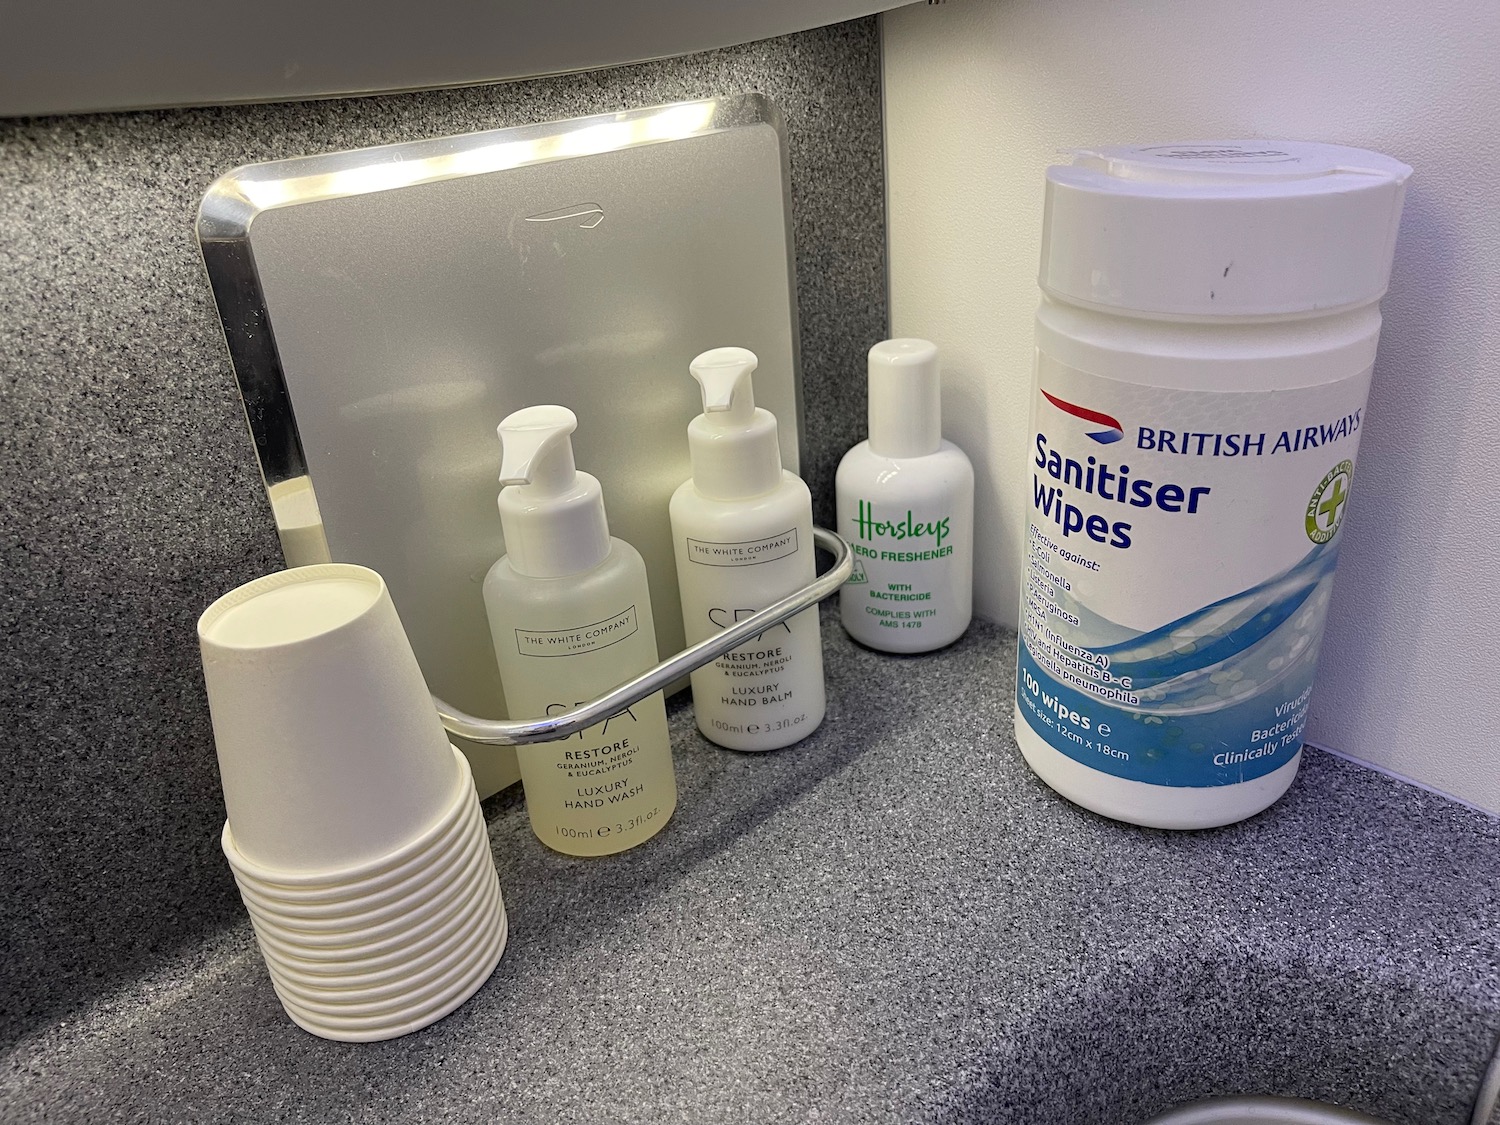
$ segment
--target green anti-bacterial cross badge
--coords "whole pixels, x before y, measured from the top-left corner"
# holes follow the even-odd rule
[[[1324,477],[1310,499],[1305,512],[1305,526],[1307,535],[1313,542],[1322,544],[1332,539],[1340,524],[1347,505],[1353,469],[1352,461],[1344,460],[1332,468]]]

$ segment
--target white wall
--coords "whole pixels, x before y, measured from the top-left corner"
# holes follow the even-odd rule
[[[1359,468],[1307,738],[1500,812],[1500,292],[1500,2],[1488,0],[1352,0],[1344,3],[1266,0],[950,0],[902,9],[884,16],[892,317],[895,333],[931,337],[945,350],[947,434],[973,455],[980,480],[976,606],[983,616],[1015,624],[1023,506],[1023,449],[1044,171],[1059,147],[1087,143],[1273,136],[1325,140],[1382,150],[1414,165]]]

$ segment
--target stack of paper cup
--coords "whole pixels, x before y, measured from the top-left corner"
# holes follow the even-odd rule
[[[292,569],[251,582],[215,602],[199,620],[199,635],[228,816],[221,840],[277,993],[293,1022],[322,1037],[350,1041],[386,1040],[426,1026],[460,1006],[492,973],[506,944],[507,922],[486,831],[466,760],[446,739],[384,582],[376,572],[346,563]]]

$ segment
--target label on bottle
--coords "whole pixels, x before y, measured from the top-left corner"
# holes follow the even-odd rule
[[[852,630],[867,625],[894,633],[919,631],[927,627],[950,628],[955,613],[967,617],[969,607],[951,573],[959,536],[968,530],[956,526],[950,510],[887,506],[870,499],[858,498],[839,529],[850,542],[854,560],[852,575],[840,591],[841,613]]]
[[[1300,747],[1353,472],[1371,370],[1330,383],[1276,391],[1193,391],[1143,386],[1084,373],[1039,352],[1028,461],[1029,518],[1025,542],[1017,696],[1022,720],[1048,745],[1082,764],[1125,779],[1166,786],[1209,787],[1249,781],[1287,764]]]
[[[762,564],[795,555],[799,547],[797,529],[790,528],[774,535],[748,541],[726,543],[686,538],[688,557],[691,562],[711,566],[736,567]]]
[[[691,673],[695,717],[700,730],[710,739],[735,749],[768,749],[798,741],[819,726],[825,709],[819,617],[815,607],[771,628]],[[684,617],[690,641],[695,642],[734,625],[799,588],[813,577],[812,562],[794,527],[774,534],[740,542],[720,542],[686,538],[682,546],[689,569],[679,574],[684,593]]]
[[[659,692],[595,725],[552,744],[552,762],[522,762],[522,773],[528,801],[547,802],[551,809],[546,827],[537,826],[547,842],[566,850],[569,845],[585,842],[631,842],[654,833],[675,805],[675,788],[671,772],[664,698]],[[578,704],[559,701],[548,706],[547,715],[562,714]]]
[[[635,605],[607,619],[573,629],[557,630],[544,630],[514,629],[518,650],[523,656],[558,657],[593,651],[619,642],[635,634],[638,628]]]
[[[673,813],[676,796],[664,697],[660,691],[581,731],[553,741],[520,748],[518,758],[530,818],[536,835],[549,846],[573,854],[603,854],[627,848],[654,834]],[[523,603],[530,615],[517,620],[513,603],[487,603],[505,697],[513,719],[559,716],[651,666],[657,653],[648,604],[590,603],[572,608],[589,623],[563,628],[529,627],[556,621],[556,607]]]

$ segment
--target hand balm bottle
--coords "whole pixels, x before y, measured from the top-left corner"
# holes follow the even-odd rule
[[[840,463],[836,477],[838,529],[855,551],[855,572],[839,593],[843,627],[856,641],[894,654],[926,652],[948,645],[964,633],[972,618],[972,542],[974,474],[966,454],[941,436],[940,380],[937,347],[924,339],[893,339],[874,345],[868,356],[868,439],[850,449]]]
[[[687,427],[693,474],[674,494],[670,503],[671,525],[687,641],[695,644],[791,594],[816,577],[810,492],[802,480],[782,468],[775,416],[754,404],[750,377],[758,364],[754,353],[742,348],[718,348],[699,355],[689,369],[702,388],[704,412]],[[819,726],[826,710],[819,614],[812,607],[690,674],[696,722],[705,737],[728,749],[761,751],[781,748],[803,739]]]
[[[512,413],[498,427],[503,452],[498,506],[508,552],[487,572],[483,592],[509,716],[520,720],[558,714],[615,687],[657,663],[658,656],[644,562],[629,543],[610,536],[599,481],[576,470],[570,436],[578,424],[573,412],[558,406],[538,406]],[[518,757],[531,825],[539,840],[556,851],[579,856],[614,854],[648,840],[666,824],[676,805],[676,789],[663,696],[660,691],[588,729],[558,741],[520,747]]]

